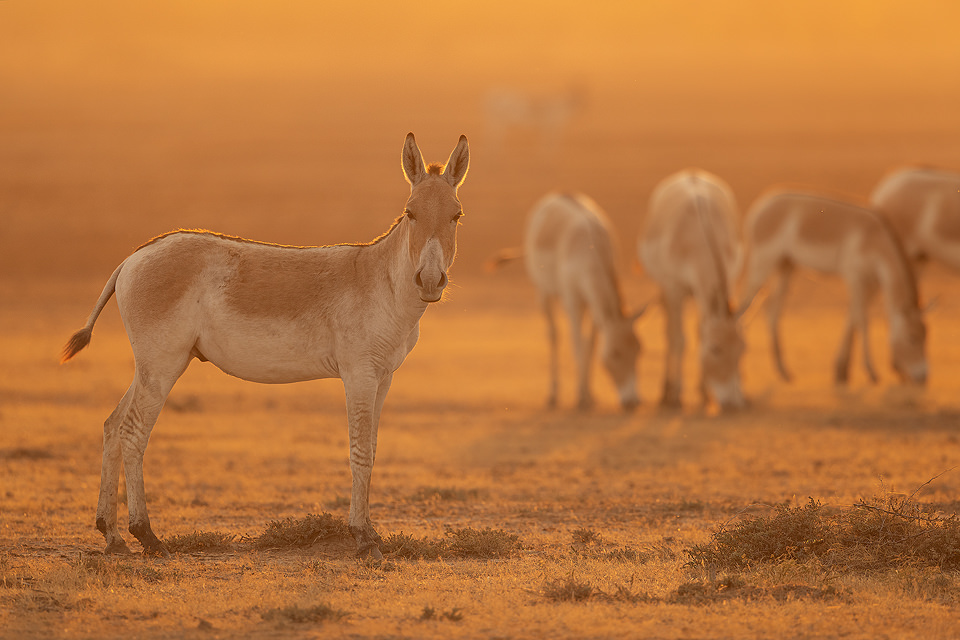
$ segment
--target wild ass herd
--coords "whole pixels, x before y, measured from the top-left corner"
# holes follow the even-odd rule
[[[346,398],[352,487],[349,524],[361,558],[379,562],[381,540],[370,519],[369,494],[381,410],[394,373],[418,341],[420,319],[429,304],[441,299],[455,253],[458,222],[463,213],[457,192],[469,169],[469,147],[463,135],[445,163],[425,165],[413,134],[406,135],[401,154],[402,171],[411,188],[403,213],[384,234],[369,243],[302,247],[263,243],[201,230],[180,230],[149,240],[124,260],[110,276],[84,327],[71,336],[60,360],[65,363],[90,343],[94,323],[114,294],[135,358],[134,380],[104,424],[102,470],[96,525],[107,541],[107,553],[130,553],[118,527],[118,486],[121,463],[126,476],[130,530],[148,555],[170,555],[149,524],[142,461],[153,426],[172,387],[193,359],[208,361],[232,376],[263,383],[281,383],[333,377],[342,379]],[[733,191],[719,178],[701,170],[684,170],[660,182],[652,196],[637,252],[647,272],[659,285],[667,317],[667,361],[662,402],[680,404],[683,300],[692,296],[700,312],[700,392],[726,409],[744,406],[738,366],[744,347],[738,319],[773,272],[779,277],[769,306],[775,363],[783,376],[789,378],[780,353],[777,324],[789,275],[796,265],[842,276],[851,292],[851,309],[836,366],[836,380],[846,382],[853,332],[867,333],[866,305],[878,288],[886,295],[894,369],[906,380],[922,383],[926,380],[925,332],[914,273],[915,265],[930,257],[960,269],[960,175],[925,169],[908,169],[893,174],[876,188],[870,209],[805,193],[779,192],[761,198],[746,216],[744,252]],[[547,319],[551,350],[549,404],[557,405],[558,375],[556,308],[558,301],[569,318],[578,374],[578,407],[591,406],[590,362],[600,336],[602,363],[614,381],[624,409],[638,405],[636,364],[641,348],[633,326],[644,310],[626,312],[616,272],[611,224],[599,206],[585,195],[550,194],[537,203],[529,218],[523,253]],[[747,283],[739,307],[732,307],[732,290],[742,269]],[[863,350],[868,373],[876,379],[868,349]]]
[[[750,208],[741,227],[732,189],[720,178],[700,169],[683,170],[660,181],[651,195],[636,250],[647,275],[658,284],[666,319],[666,360],[661,405],[680,405],[684,340],[682,318],[684,299],[692,297],[699,312],[700,395],[705,402],[712,398],[722,409],[740,408],[746,404],[740,385],[739,365],[745,346],[738,321],[770,279],[774,280],[767,305],[772,357],[782,378],[792,379],[781,354],[779,321],[790,278],[797,266],[841,277],[849,291],[849,314],[835,363],[834,378],[838,384],[847,383],[853,340],[860,333],[865,371],[873,382],[878,379],[868,342],[868,306],[878,290],[883,293],[888,322],[892,367],[903,382],[923,385],[927,379],[926,332],[915,273],[929,258],[960,270],[960,174],[929,168],[903,168],[888,175],[876,188],[867,206],[813,193],[778,189],[763,194]],[[542,199],[531,211],[522,254],[504,251],[493,265],[523,254],[529,275],[539,291],[547,319],[551,350],[549,406],[557,404],[556,324],[553,315],[553,299],[560,299],[569,319],[577,366],[579,407],[590,405],[589,360],[598,328],[604,339],[602,362],[612,378],[625,410],[638,405],[635,362],[625,362],[622,355],[637,355],[639,343],[631,322],[640,316],[623,310],[612,250],[611,226],[600,206],[585,196],[552,194]],[[731,292],[742,274],[743,289],[736,307]],[[582,327],[585,309],[593,320],[584,340]]]

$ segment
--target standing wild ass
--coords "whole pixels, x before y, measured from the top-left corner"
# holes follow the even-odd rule
[[[114,292],[135,357],[134,380],[105,424],[102,472],[96,524],[107,540],[106,552],[129,552],[117,524],[118,479],[122,460],[127,478],[130,532],[142,543],[144,554],[168,556],[167,550],[151,529],[145,499],[142,462],[149,436],[171,388],[194,358],[212,363],[230,375],[259,383],[286,383],[338,376],[343,381],[348,416],[352,486],[349,526],[362,558],[382,559],[369,511],[369,487],[376,451],[379,416],[394,373],[417,342],[420,319],[429,303],[441,300],[456,248],[456,232],[462,209],[456,193],[469,168],[468,139],[462,135],[446,165],[425,165],[412,132],[406,138],[402,153],[402,170],[412,189],[403,213],[386,233],[370,243],[311,247],[294,247],[252,241],[208,232],[183,230],[161,235],[138,248],[113,272],[84,328],[74,334],[62,353],[64,363],[89,343],[95,321]]]
[[[616,386],[622,407],[629,411],[638,405],[636,363],[641,347],[632,326],[643,310],[631,315],[624,312],[614,260],[615,253],[608,220],[601,208],[588,196],[551,193],[542,198],[532,210],[526,230],[523,253],[528,273],[538,290],[541,305],[547,321],[550,350],[550,383],[548,406],[557,405],[559,368],[555,303],[558,298],[567,312],[578,375],[578,407],[583,410],[592,406],[590,371],[598,331],[603,334],[601,360]],[[585,311],[589,312],[591,320],[587,335],[583,336],[582,325]]]
[[[890,174],[879,183],[871,195],[871,205],[888,217],[901,239],[906,253],[916,267],[931,259],[960,271],[960,174],[939,169],[910,167],[900,169]]]
[[[671,175],[659,183],[652,194],[643,232],[638,244],[638,254],[647,272],[659,285],[666,314],[667,350],[662,405],[678,407],[681,403],[683,349],[685,344],[682,319],[684,301],[690,295],[696,301],[700,315],[699,344],[701,370],[700,391],[705,403],[711,394],[721,408],[741,408],[745,403],[740,384],[739,362],[745,348],[737,319],[730,306],[731,284],[738,270],[741,252],[738,234],[739,223],[735,199],[729,186],[719,177],[699,169],[688,169]]]
[[[928,376],[925,349],[926,331],[919,303],[914,273],[897,236],[885,219],[873,211],[850,203],[808,193],[776,191],[759,199],[748,214],[745,227],[748,249],[744,294],[740,309],[742,313],[772,273],[777,272],[778,280],[768,301],[768,318],[774,360],[782,377],[789,382],[791,377],[782,360],[778,324],[790,277],[795,265],[841,276],[849,291],[849,314],[840,348],[835,361],[835,381],[841,384],[847,383],[854,332],[860,331],[864,365],[872,382],[877,380],[870,353],[868,337],[868,305],[878,288],[883,290],[889,322],[892,365],[902,380],[923,384]]]

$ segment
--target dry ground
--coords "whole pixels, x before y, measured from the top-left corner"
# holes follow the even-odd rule
[[[960,169],[960,94],[954,8],[947,2],[913,3],[901,17],[897,3],[806,2],[784,10],[770,3],[642,3],[625,19],[617,2],[583,11],[577,3],[416,3],[297,3],[219,2],[61,4],[11,1],[0,6],[0,638],[414,637],[953,638],[960,636],[960,574],[901,561],[873,572],[835,570],[810,562],[782,561],[736,571],[687,566],[689,547],[707,542],[721,524],[817,499],[834,512],[879,495],[908,494],[947,469],[913,498],[929,512],[956,515],[960,498],[960,278],[934,269],[924,277],[924,299],[942,294],[929,320],[930,385],[921,392],[898,387],[887,367],[886,331],[879,305],[872,337],[883,380],[871,387],[856,361],[849,389],[834,389],[829,376],[846,304],[842,287],[823,278],[798,278],[784,317],[785,351],[797,381],[787,386],[775,378],[760,317],[749,321],[744,376],[754,407],[734,416],[715,416],[696,405],[694,361],[688,357],[686,408],[677,414],[656,409],[663,359],[663,318],[655,306],[641,323],[643,408],[630,416],[619,414],[608,382],[597,372],[598,407],[591,414],[573,411],[570,352],[565,350],[562,408],[544,410],[547,353],[543,323],[520,268],[485,275],[481,264],[498,248],[519,243],[525,211],[548,189],[583,190],[606,208],[621,239],[624,286],[632,307],[656,295],[632,262],[633,248],[648,194],[659,179],[685,166],[698,165],[728,179],[743,209],[767,186],[785,181],[865,196],[887,169],[914,161]],[[378,569],[358,564],[350,544],[328,539],[304,548],[254,548],[250,542],[275,521],[325,512],[346,517],[350,485],[342,386],[335,380],[268,388],[236,380],[195,362],[171,394],[146,453],[145,471],[152,522],[161,538],[218,531],[235,540],[232,549],[179,554],[167,561],[99,556],[103,541],[94,524],[99,478],[101,425],[129,383],[134,363],[113,302],[100,318],[91,347],[65,366],[56,364],[62,344],[82,324],[112,269],[143,240],[178,227],[202,227],[286,245],[365,241],[386,230],[408,193],[398,165],[403,136],[412,129],[428,161],[444,160],[462,132],[471,138],[472,167],[460,194],[466,210],[449,299],[425,313],[420,343],[397,374],[383,414],[372,494],[372,515],[381,533],[444,540],[448,529],[495,530],[518,536],[523,548],[507,558],[392,559]],[[580,85],[587,99],[551,151],[529,130],[515,130],[498,146],[488,133],[483,106],[488,90],[506,86],[546,96]]]
[[[828,367],[844,308],[809,294],[827,289],[840,301],[843,293],[828,282],[800,281],[786,319],[787,351],[798,381],[790,386],[774,380],[760,321],[749,324],[746,387],[756,405],[740,415],[716,417],[698,407],[692,392],[683,413],[663,413],[654,406],[661,370],[662,320],[656,308],[643,323],[642,391],[647,404],[631,416],[620,415],[607,381],[597,372],[598,409],[589,415],[573,411],[569,374],[564,409],[544,411],[546,349],[541,320],[521,275],[508,272],[459,280],[450,300],[427,311],[421,342],[396,377],[383,417],[371,510],[382,533],[437,538],[448,528],[499,529],[520,536],[522,551],[506,559],[391,560],[379,569],[358,564],[349,542],[327,541],[301,549],[254,549],[242,543],[232,551],[181,554],[167,561],[99,556],[103,541],[93,526],[99,471],[99,426],[128,382],[133,363],[114,309],[104,315],[91,348],[64,368],[55,363],[59,345],[83,317],[100,287],[98,280],[33,282],[28,289],[5,281],[0,350],[8,364],[2,370],[0,637],[203,637],[321,635],[328,637],[956,637],[960,582],[957,572],[897,565],[878,573],[838,573],[790,562],[719,575],[687,565],[686,548],[703,542],[725,521],[815,499],[837,509],[886,492],[909,492],[960,461],[955,371],[960,364],[954,318],[956,282],[935,272],[927,288],[944,292],[940,310],[930,316],[932,383],[924,393],[901,389],[886,375],[881,385],[868,386],[859,368],[848,391],[831,387]],[[145,465],[154,526],[162,538],[209,530],[254,538],[272,521],[324,512],[346,517],[350,483],[341,385],[336,380],[272,387],[244,383],[196,362],[174,390],[151,441]],[[923,488],[917,499],[927,510],[956,515],[960,472],[953,470]],[[634,276],[628,293],[637,301],[651,292]],[[578,584],[592,594],[584,600],[564,600]],[[883,322],[877,322],[875,349],[885,354]],[[340,613],[325,617],[321,604]]]

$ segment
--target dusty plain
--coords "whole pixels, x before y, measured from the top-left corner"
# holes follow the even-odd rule
[[[785,354],[797,380],[789,385],[775,378],[762,317],[748,313],[743,373],[750,409],[721,416],[696,398],[695,322],[690,308],[684,410],[658,409],[664,347],[662,315],[655,303],[640,323],[642,408],[627,416],[618,410],[609,381],[596,371],[597,407],[589,413],[573,410],[572,359],[565,341],[560,409],[545,410],[547,345],[539,309],[519,264],[488,274],[482,264],[499,248],[519,244],[525,212],[546,189],[582,189],[606,208],[619,234],[624,295],[631,307],[655,300],[656,292],[632,256],[647,197],[658,179],[685,166],[700,165],[729,180],[743,209],[767,186],[787,181],[864,197],[886,170],[906,162],[960,168],[960,91],[952,49],[925,75],[910,72],[928,46],[901,66],[874,41],[876,58],[810,53],[778,69],[748,56],[705,55],[705,67],[681,56],[661,65],[656,46],[625,59],[599,54],[596,70],[571,54],[568,74],[532,53],[524,70],[487,48],[458,64],[447,41],[413,46],[413,53],[438,65],[442,79],[393,61],[368,77],[357,72],[373,59],[347,50],[312,68],[303,27],[286,41],[276,25],[252,10],[227,18],[221,40],[205,41],[219,15],[179,7],[195,21],[185,30],[165,15],[93,26],[69,14],[42,24],[18,3],[7,2],[5,51],[26,64],[3,64],[0,130],[0,638],[227,638],[231,637],[430,638],[954,638],[960,635],[960,573],[906,564],[872,572],[829,572],[811,564],[771,563],[719,575],[689,563],[688,550],[728,523],[817,499],[832,510],[901,493],[943,518],[960,514],[960,276],[933,266],[922,275],[922,297],[938,302],[928,315],[930,380],[923,390],[900,387],[890,370],[883,307],[874,305],[871,341],[883,380],[871,386],[857,358],[848,389],[835,388],[829,374],[847,305],[842,285],[816,274],[797,278],[784,315]],[[379,567],[360,564],[349,541],[325,540],[300,548],[255,549],[248,543],[274,522],[324,512],[346,518],[350,491],[343,389],[337,380],[264,387],[232,378],[195,361],[173,390],[146,450],[145,473],[153,527],[161,538],[218,531],[236,540],[229,550],[175,554],[171,559],[104,556],[95,523],[102,425],[129,383],[134,363],[114,302],[107,305],[90,347],[65,366],[57,363],[63,342],[83,323],[112,269],[140,242],[176,227],[203,228],[290,245],[372,240],[400,213],[407,191],[398,162],[405,132],[415,131],[427,161],[444,160],[462,132],[471,137],[472,167],[460,194],[465,210],[450,292],[423,317],[420,343],[397,373],[382,418],[370,508],[379,532],[437,539],[464,527],[518,535],[521,547],[507,558],[389,559]],[[556,95],[578,83],[588,98],[553,142],[522,126],[495,142],[483,106],[487,89],[508,83],[538,95]],[[37,48],[13,23],[41,30],[49,42],[71,41],[78,59]],[[683,599],[694,584],[740,584],[731,594]],[[123,26],[142,37],[99,42],[96,30]],[[589,584],[590,597],[564,600],[555,588]],[[94,36],[69,35],[72,18]],[[588,43],[603,42],[604,32],[587,29]],[[750,57],[749,78],[736,66]]]

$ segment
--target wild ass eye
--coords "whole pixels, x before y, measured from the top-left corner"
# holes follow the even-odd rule
[[[462,211],[458,211],[453,217],[451,221],[453,222],[457,222],[464,215]]]
[[[408,219],[415,221],[416,220],[416,216],[413,212],[409,210],[405,210],[404,213]]]

